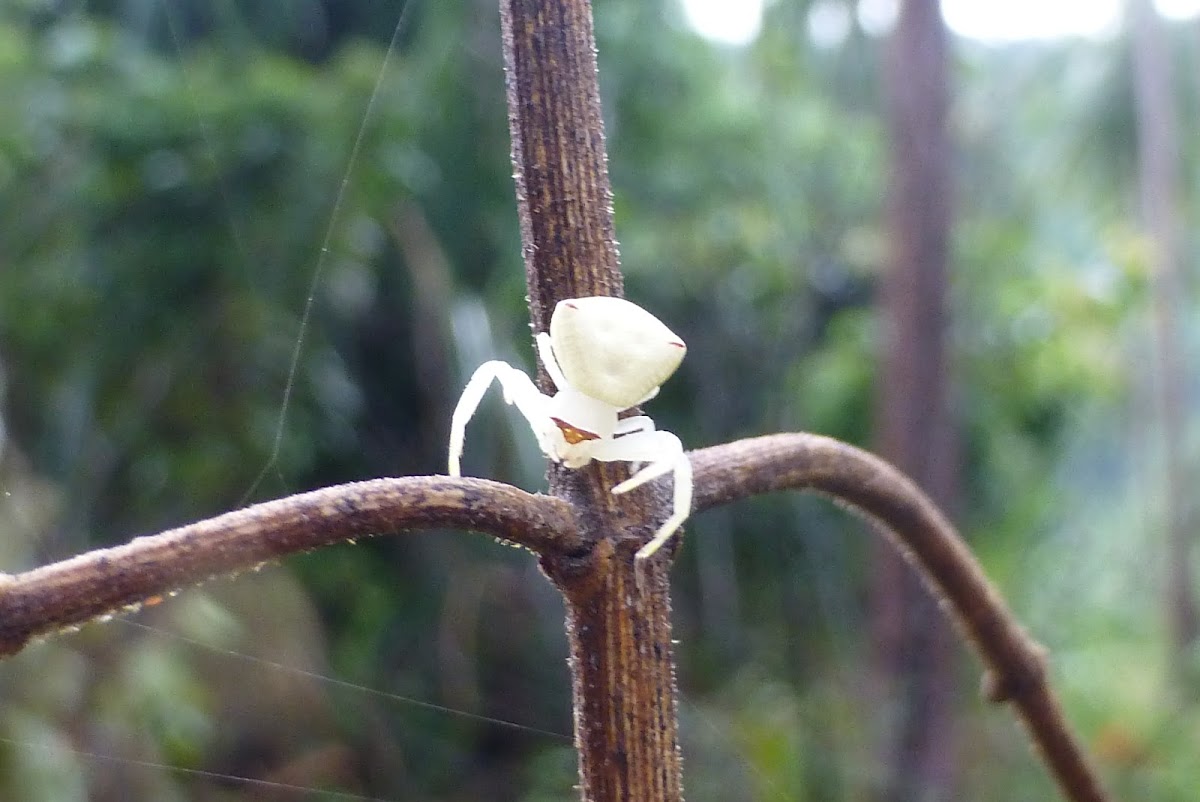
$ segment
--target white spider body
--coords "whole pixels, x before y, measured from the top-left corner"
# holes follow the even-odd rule
[[[621,494],[670,472],[674,473],[673,511],[649,542],[637,552],[638,561],[646,559],[661,547],[688,517],[692,501],[692,470],[679,439],[669,432],[657,431],[651,418],[641,415],[620,419],[619,413],[655,397],[660,386],[678,367],[687,350],[682,340],[651,314],[625,299],[598,296],[560,301],[551,317],[550,332],[536,335],[538,354],[558,392],[551,396],[541,393],[526,374],[499,360],[481,364],[467,384],[452,417],[449,452],[449,475],[458,476],[466,426],[493,379],[501,384],[506,402],[515,405],[530,425],[545,455],[573,470],[595,460],[646,463],[633,476],[613,488],[613,494]]]

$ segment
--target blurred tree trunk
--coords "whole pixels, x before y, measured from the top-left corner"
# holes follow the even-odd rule
[[[1177,676],[1184,677],[1188,668],[1188,655],[1198,635],[1198,618],[1190,568],[1194,549],[1186,460],[1181,448],[1186,436],[1186,361],[1181,356],[1181,334],[1177,318],[1177,305],[1181,300],[1179,205],[1179,129],[1171,80],[1170,43],[1162,22],[1150,0],[1135,0],[1131,6],[1140,190],[1145,224],[1151,251],[1151,269],[1158,406],[1161,425],[1165,479],[1162,489],[1164,526],[1166,541],[1166,615]]]
[[[947,38],[938,0],[903,0],[884,64],[884,84],[892,155],[888,211],[890,263],[882,284],[883,379],[878,400],[878,432],[882,455],[908,474],[946,511],[955,509],[957,461],[956,433],[949,413],[946,348],[948,243],[950,224],[950,166],[952,157],[947,130]],[[874,555],[872,633],[888,716],[883,799],[892,801],[953,799],[955,754],[951,699],[954,682],[952,637],[934,602],[894,550],[882,543]]]

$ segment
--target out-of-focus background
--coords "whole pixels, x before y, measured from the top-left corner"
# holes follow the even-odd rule
[[[897,7],[883,0],[601,0],[595,9],[600,66],[626,291],[689,342],[688,360],[647,411],[692,447],[781,430],[810,430],[879,449],[902,353],[882,289],[896,252],[887,201],[893,165],[906,163],[894,119],[947,92],[946,137],[925,142],[948,179],[950,236],[944,276],[924,292],[946,295],[945,358],[933,365],[944,398],[929,456],[952,479],[939,494],[1030,632],[1050,649],[1053,676],[1106,781],[1125,800],[1194,800],[1200,784],[1200,659],[1194,633],[1196,433],[1196,226],[1200,184],[1200,21],[1178,0],[1137,29],[1131,9],[1114,2],[944,3],[949,53],[944,86],[915,86],[903,104],[889,103],[907,72],[887,55]],[[494,1],[344,0],[8,0],[0,13],[0,569],[10,573],[293,491],[375,476],[443,472],[449,412],[470,370],[489,357],[532,368]],[[347,544],[182,593],[151,608],[36,645],[0,665],[0,798],[18,800],[564,800],[576,795],[561,603],[529,555],[469,534],[440,532]],[[674,570],[686,783],[690,800],[1034,800],[1055,795],[1011,715],[979,700],[977,663],[925,617],[895,614],[906,592],[868,529],[822,499],[780,494],[695,517]],[[544,465],[522,419],[493,397],[469,429],[465,470],[540,490]]]

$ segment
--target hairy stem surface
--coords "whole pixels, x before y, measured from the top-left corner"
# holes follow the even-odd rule
[[[484,480],[433,476],[381,479],[331,487],[260,504],[151,536],[137,538],[124,545],[94,551],[15,575],[0,574],[0,657],[15,654],[31,640],[208,580],[219,575],[237,573],[282,557],[355,538],[421,528],[452,528],[477,530],[539,552],[573,553],[585,549],[570,507],[557,499],[529,494],[510,486]]]

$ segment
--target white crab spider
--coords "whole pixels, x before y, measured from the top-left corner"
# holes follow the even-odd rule
[[[552,315],[549,333],[541,332],[535,337],[539,356],[558,392],[552,396],[542,394],[526,374],[502,361],[489,361],[480,366],[467,384],[452,416],[449,449],[449,475],[458,477],[466,426],[493,379],[500,382],[506,403],[515,405],[530,425],[545,456],[573,469],[595,460],[646,463],[633,476],[612,488],[615,495],[624,493],[669,472],[674,472],[673,512],[635,556],[639,563],[654,554],[688,518],[692,502],[693,483],[691,466],[677,435],[656,429],[650,416],[640,415],[619,420],[618,414],[656,396],[662,383],[676,371],[686,352],[686,345],[658,319],[640,307],[621,298],[597,296],[559,301]]]

